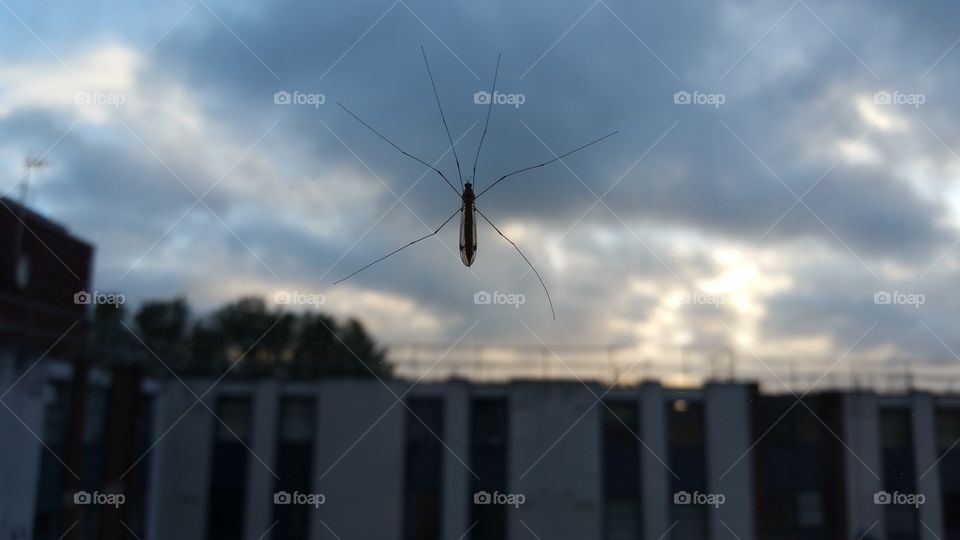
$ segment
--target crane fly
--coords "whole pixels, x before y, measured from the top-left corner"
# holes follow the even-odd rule
[[[460,248],[461,260],[465,266],[470,267],[475,260],[477,249],[476,219],[475,196],[472,186],[472,183],[468,181],[465,186],[462,196],[462,201],[460,235]]]
[[[424,165],[439,175],[461,200],[461,206],[433,231],[373,261],[334,283],[340,283],[381,261],[419,242],[436,235],[460,213],[460,256],[463,264],[469,268],[476,259],[478,245],[477,238],[477,214],[486,222],[517,251],[537,277],[546,295],[553,318],[556,319],[554,307],[548,289],[539,273],[531,262],[514,242],[508,237],[481,211],[476,207],[475,200],[508,177],[547,165],[595,144],[617,133],[614,131],[547,161],[530,166],[505,174],[478,193],[475,193],[473,182],[476,178],[476,170],[481,149],[489,126],[500,62],[500,54],[497,61],[484,128],[477,150],[472,173],[464,182],[458,155],[442,107],[436,85],[423,46],[421,51],[436,100],[440,114],[456,163],[461,189],[457,189],[453,183],[439,169],[404,150],[366,122],[341,103],[337,104],[346,112],[364,126],[404,155]]]

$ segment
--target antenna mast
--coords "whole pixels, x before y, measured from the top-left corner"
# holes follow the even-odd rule
[[[20,203],[26,207],[29,188],[29,184],[34,170],[45,168],[49,163],[44,157],[40,156],[41,157],[27,157],[24,161],[25,175],[21,184]]]
[[[27,157],[24,161],[25,174],[21,183],[20,206],[17,211],[17,225],[15,235],[14,252],[15,272],[19,273],[21,265],[29,264],[23,256],[23,236],[25,225],[24,221],[30,180],[32,176],[33,171],[48,166],[48,161],[42,156],[38,157]],[[26,285],[24,283],[19,283],[20,288]]]

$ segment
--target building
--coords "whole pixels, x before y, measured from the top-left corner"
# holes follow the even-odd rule
[[[336,538],[423,539],[554,538],[727,538],[755,539],[960,538],[960,452],[952,452],[960,439],[960,396],[915,392],[901,395],[831,391],[804,396],[765,394],[749,383],[710,383],[696,389],[673,389],[651,382],[628,388],[577,382],[517,381],[501,384],[359,380],[332,380],[315,383],[247,382],[175,379],[141,382],[144,422],[137,422],[138,444],[124,477],[143,479],[135,493],[125,493],[125,524],[141,538],[250,539]],[[83,504],[85,533],[76,538],[100,538],[95,529],[115,507]],[[104,419],[102,404],[88,407],[101,427],[86,442],[88,459],[103,451]],[[72,379],[67,366],[48,365],[46,383],[36,379],[28,384],[55,385]],[[111,375],[93,370],[90,395],[110,395]],[[37,456],[29,462],[33,485],[42,486],[56,461],[37,466]],[[55,401],[34,412],[48,429],[58,424],[41,418],[57,414]],[[95,483],[83,484],[88,494],[110,494],[111,486]],[[59,538],[36,529],[32,538]],[[38,444],[32,446],[39,454],[52,453]]]
[[[189,378],[148,379],[129,366],[106,367],[90,358],[88,310],[82,295],[89,292],[92,247],[57,225],[4,198],[0,212],[0,539],[233,539],[372,538],[388,540],[526,539],[535,538],[809,540],[813,539],[960,539],[960,398],[953,380],[938,372],[920,386],[909,376],[901,387],[854,376],[827,389],[770,391],[722,354],[701,384],[672,386],[647,365],[642,378],[623,385],[554,378],[565,371],[544,352],[526,367],[512,364],[495,383],[464,374],[492,372],[480,360],[443,362],[438,378],[423,381],[424,369],[398,370],[399,376],[388,381],[340,379],[306,382]],[[616,364],[609,355],[605,361],[590,361],[585,369]]]
[[[85,314],[88,306],[75,302],[75,296],[90,288],[93,246],[73,236],[65,229],[10,199],[0,198],[0,336],[3,352],[18,361],[24,361],[46,351],[55,357],[72,358],[82,353],[85,342]]]
[[[0,474],[4,487],[0,494],[0,538],[28,538],[33,526],[34,515],[45,515],[46,502],[37,500],[38,475],[46,459],[41,441],[31,436],[30,432],[41,433],[44,422],[61,422],[65,428],[57,431],[62,438],[56,442],[63,460],[79,463],[83,408],[65,403],[65,417],[55,419],[45,416],[42,404],[50,388],[46,371],[47,362],[69,366],[78,375],[77,380],[61,381],[62,385],[76,390],[64,393],[63,399],[75,399],[75,405],[85,403],[86,350],[89,334],[86,316],[87,307],[75,297],[89,289],[93,251],[89,244],[71,235],[67,230],[10,199],[0,197],[0,402],[5,410],[0,410]]]

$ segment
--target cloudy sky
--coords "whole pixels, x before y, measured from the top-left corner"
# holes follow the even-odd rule
[[[957,105],[958,7],[944,2],[790,0],[645,3],[609,0],[458,3],[400,0],[333,4],[282,0],[251,8],[214,0],[177,0],[134,7],[125,3],[0,1],[0,190],[16,190],[25,156],[45,154],[51,165],[34,176],[29,204],[96,245],[95,287],[124,293],[131,302],[185,295],[200,311],[245,294],[323,295],[325,311],[359,317],[385,342],[451,342],[477,321],[468,342],[641,344],[649,349],[729,346],[740,352],[834,358],[851,348],[858,354],[952,363],[960,342],[955,326],[960,300],[954,293],[960,275]],[[556,306],[555,322],[539,283],[515,250],[482,222],[477,262],[468,270],[458,260],[457,219],[431,238],[335,287],[334,280],[437,227],[460,205],[457,197],[437,174],[394,150],[335,105],[340,101],[408,151],[459,181],[419,48],[428,55],[463,170],[471,174],[486,111],[474,95],[490,88],[498,53],[503,54],[490,126],[477,167],[478,189],[510,171],[547,160],[615,129],[619,134],[565,160],[507,179],[477,201],[479,208],[519,245],[540,271]],[[524,296],[523,305],[477,305],[473,295],[483,291]],[[277,91],[290,93],[292,103],[276,103]]]

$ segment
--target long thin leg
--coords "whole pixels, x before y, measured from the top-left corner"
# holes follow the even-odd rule
[[[433,89],[444,126],[454,154],[461,186],[461,191],[463,188],[463,182],[461,169],[453,140],[444,115],[435,83],[425,53],[424,49],[421,45],[421,50]]]
[[[440,170],[419,158],[410,154],[391,141],[378,131],[365,122],[341,103],[337,102],[339,106],[359,122],[382,139],[399,151],[403,154],[417,161],[433,170],[443,178],[443,179],[458,196],[458,197],[462,197],[462,195]]]
[[[462,210],[462,205],[436,229],[433,232],[415,240],[383,256],[364,266],[347,276],[335,282],[334,285],[346,280],[373,265],[421,241],[431,237],[439,233],[442,228],[448,223]]]
[[[545,162],[531,166],[512,172],[501,177],[475,196],[478,198],[497,184],[504,179],[513,175],[550,164],[574,153],[578,151],[586,148],[618,133],[618,131],[614,131],[566,153]]]
[[[494,101],[494,97],[501,56],[499,53],[490,95],[490,102],[488,105],[488,111],[483,132],[479,143],[471,177],[474,183],[477,181],[476,170],[482,145],[488,128]]]
[[[548,290],[538,271],[515,243],[511,240],[478,209],[475,207],[476,212],[489,224],[505,239],[510,243],[527,263],[536,275],[546,294],[551,311],[553,320],[556,320],[555,310]]]

